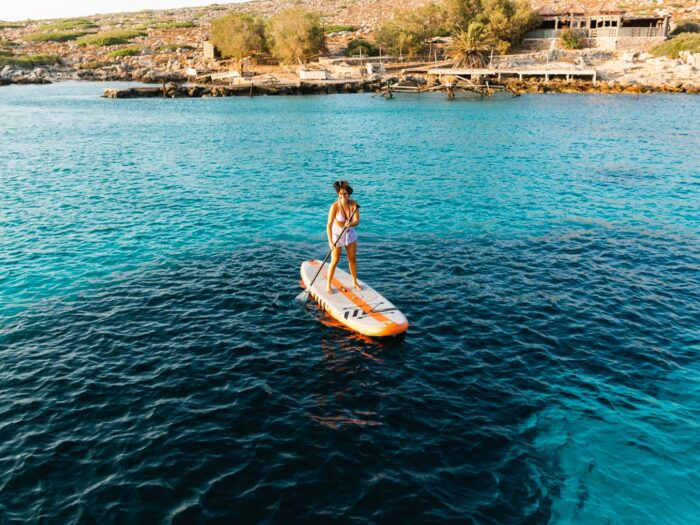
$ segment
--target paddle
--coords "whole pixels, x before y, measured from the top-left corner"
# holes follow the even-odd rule
[[[334,243],[333,242],[333,247],[328,253],[320,265],[319,269],[307,288],[306,288],[296,297],[296,301],[303,303],[305,303],[308,299],[310,289],[323,268],[327,260],[335,248],[337,243],[343,235],[346,230],[349,227],[346,225],[338,236]],[[351,222],[353,217],[359,206],[356,206],[347,222]]]

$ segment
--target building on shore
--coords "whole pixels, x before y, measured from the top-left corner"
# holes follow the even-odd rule
[[[585,45],[589,47],[609,49],[628,49],[641,50],[667,39],[669,28],[669,16],[633,16],[618,8],[611,1],[605,1],[591,8],[587,8],[575,3],[562,6],[544,5],[537,10],[542,22],[538,27],[527,32],[523,42],[524,47],[537,48],[552,48],[555,40],[561,37],[563,31],[568,30],[575,32],[585,39]]]

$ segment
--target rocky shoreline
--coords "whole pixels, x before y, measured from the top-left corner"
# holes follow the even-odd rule
[[[24,69],[8,65],[0,70],[0,86],[12,84],[46,84],[68,80],[107,82],[112,81],[132,81],[157,84],[153,96],[181,97],[224,96],[235,96],[239,94],[278,95],[351,93],[378,91],[390,83],[411,85],[416,70],[400,72],[393,69],[380,77],[319,81],[300,81],[296,75],[280,67],[259,67],[258,75],[236,85],[198,82],[195,86],[188,84],[186,72],[178,60],[157,61],[150,57],[124,57],[104,67],[83,69],[82,64],[61,64]],[[617,52],[594,50],[571,51],[553,50],[548,52],[516,54],[500,57],[491,65],[495,72],[516,68],[520,70],[535,69],[557,69],[562,70],[595,69],[598,81],[594,83],[586,80],[552,78],[548,80],[505,78],[501,83],[511,91],[526,93],[584,92],[589,93],[677,93],[700,94],[700,54],[685,53],[678,59],[655,57],[647,53]],[[109,98],[131,97],[150,92],[146,90],[116,95],[110,93]],[[176,88],[161,90],[165,84],[180,86]]]

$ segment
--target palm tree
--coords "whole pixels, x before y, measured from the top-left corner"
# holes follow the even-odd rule
[[[496,47],[496,40],[485,25],[479,22],[471,21],[465,30],[458,30],[453,35],[453,40],[446,50],[446,54],[453,59],[455,67],[464,67],[477,68],[482,67],[486,64],[488,53]]]

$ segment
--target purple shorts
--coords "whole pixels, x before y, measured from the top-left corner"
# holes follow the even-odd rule
[[[346,247],[351,244],[357,240],[357,234],[354,228],[350,227],[344,232],[338,241],[335,245],[337,247]],[[337,240],[343,228],[337,227],[333,227],[332,232],[332,237],[334,242]]]

